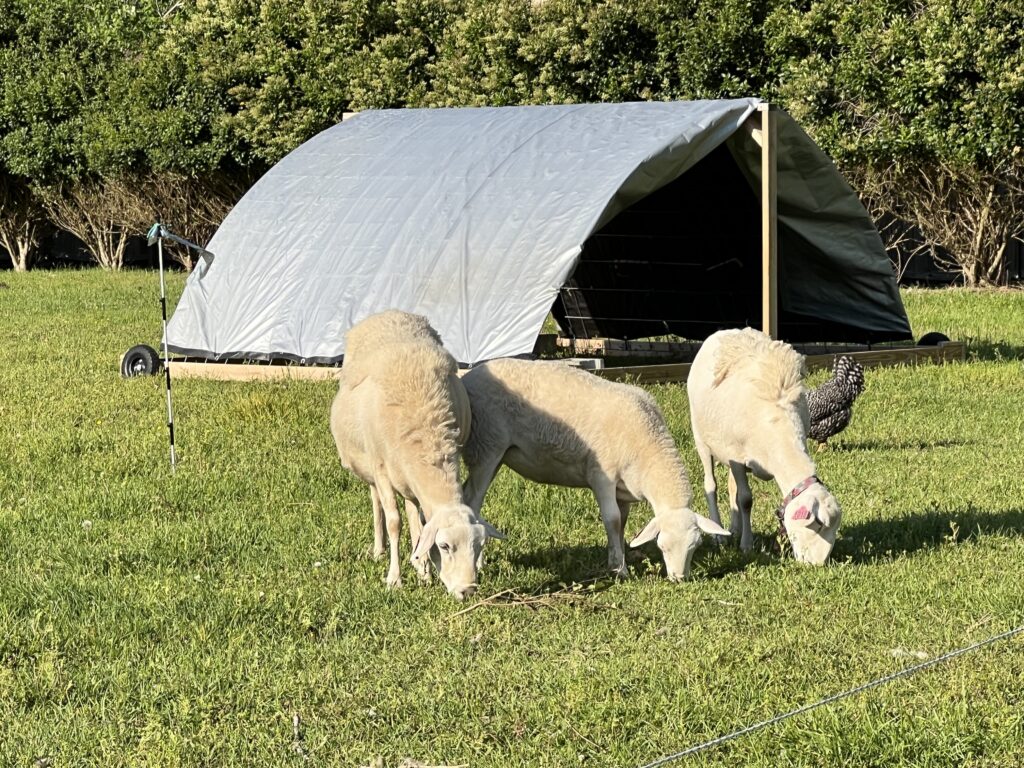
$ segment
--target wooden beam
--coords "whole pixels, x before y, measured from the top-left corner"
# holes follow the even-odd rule
[[[962,342],[949,342],[934,346],[922,346],[895,348],[884,348],[867,351],[811,355],[805,357],[807,370],[831,369],[835,359],[841,355],[847,355],[867,367],[910,365],[931,361],[935,363],[960,362],[966,359],[966,344]],[[642,384],[665,383],[682,383],[686,381],[691,366],[690,362],[670,364],[609,367],[593,371],[597,375],[614,380],[622,380]]]
[[[271,381],[294,380],[332,381],[337,379],[341,368],[325,366],[275,365],[243,363],[219,363],[172,361],[168,364],[173,379],[198,378],[231,381]],[[966,345],[962,342],[949,342],[934,346],[895,347],[853,352],[839,352],[805,356],[808,371],[832,367],[834,360],[841,355],[848,355],[866,367],[908,365],[929,361],[937,363],[958,362],[966,359]],[[685,382],[690,369],[690,363],[662,364],[606,367],[592,370],[597,375],[614,380],[624,380],[643,384]]]
[[[172,379],[193,378],[232,381],[336,380],[340,373],[341,368],[325,366],[279,365],[246,363],[186,362],[173,360],[168,363]]]
[[[690,363],[673,363],[671,364],[661,364],[630,366],[617,366],[593,370],[592,372],[603,378],[637,384],[672,383],[681,383],[686,381],[691,365]]]
[[[762,103],[758,108],[761,113],[761,198],[762,220],[762,331],[774,338],[778,338],[778,293],[777,282],[778,260],[777,205],[777,143],[775,127],[775,116],[768,103]]]
[[[547,352],[552,353],[561,350],[571,349],[577,354],[585,355],[634,356],[642,356],[678,354],[695,354],[702,343],[695,341],[676,342],[660,341],[629,341],[618,339],[599,338],[587,339],[571,339],[563,337],[556,337]]]
[[[810,355],[805,357],[807,369],[811,371],[824,368],[831,369],[837,357],[847,355],[866,367],[877,367],[903,365],[911,365],[930,361],[935,363],[960,362],[966,360],[966,343],[952,341],[934,346],[925,346],[882,348],[868,351],[852,352],[842,352],[826,354]]]

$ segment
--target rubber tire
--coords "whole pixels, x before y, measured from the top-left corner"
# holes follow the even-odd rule
[[[937,346],[938,344],[950,341],[949,337],[942,333],[933,331],[926,334],[919,339],[918,346]]]
[[[147,375],[155,375],[162,368],[162,363],[156,350],[149,346],[144,344],[134,346],[125,352],[121,359],[120,366],[121,377],[128,378]]]

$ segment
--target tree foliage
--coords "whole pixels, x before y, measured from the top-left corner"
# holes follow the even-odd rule
[[[0,231],[14,231],[44,199],[52,212],[56,195],[81,203],[100,193],[134,210],[119,217],[124,236],[132,235],[145,209],[200,238],[254,178],[304,141],[358,109],[763,96],[781,104],[833,155],[875,213],[916,226],[928,243],[958,261],[967,282],[999,281],[1007,238],[1020,235],[1024,109],[1024,7],[1016,0],[801,0],[318,0],[0,0],[0,166],[6,187],[35,202],[27,208],[5,205],[0,211]],[[108,247],[97,236],[87,243],[96,257]]]
[[[769,22],[774,57],[781,61],[780,99],[846,171],[874,210],[913,225],[937,252],[948,254],[968,284],[1001,281],[1008,238],[1022,235],[1024,203],[1024,121],[1021,116],[1024,105],[1024,6],[1013,0],[869,0],[853,4],[832,0],[822,0],[805,9],[781,8]]]

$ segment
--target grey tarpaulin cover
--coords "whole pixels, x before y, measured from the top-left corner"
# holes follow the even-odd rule
[[[215,259],[192,273],[166,332],[170,350],[211,359],[274,358],[334,363],[344,355],[344,332],[363,317],[388,307],[426,314],[458,361],[467,363],[530,352],[547,314],[572,273],[589,238],[630,206],[677,179],[719,147],[725,146],[747,181],[746,197],[759,182],[761,152],[742,124],[758,107],[758,99],[450,109],[406,109],[363,112],[317,135],[281,160],[244,195],[207,245]],[[909,327],[881,241],[860,203],[829,161],[791,119],[779,113],[779,227],[793,235],[783,240],[781,307],[828,322],[847,323],[893,339],[909,335]],[[673,217],[686,223],[686,210]]]

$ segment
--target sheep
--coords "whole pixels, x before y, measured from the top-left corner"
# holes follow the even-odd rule
[[[345,335],[344,371],[355,386],[364,374],[360,371],[363,359],[372,356],[382,345],[394,343],[418,341],[443,347],[441,337],[424,316],[393,309],[379,312],[369,316],[352,326]]]
[[[362,359],[370,356],[384,344],[416,340],[443,345],[440,336],[424,316],[393,309],[379,312],[367,317],[349,329],[345,336],[346,340],[342,385],[354,388],[365,376]],[[370,490],[373,513],[374,541],[371,552],[374,559],[379,559],[384,553],[384,514],[377,492],[371,484]],[[422,516],[414,501],[405,498],[404,505],[409,527],[411,546],[414,551],[422,529]],[[468,403],[461,389],[456,391],[461,395],[458,401],[463,410],[460,414],[460,427],[459,448],[464,444],[467,431],[465,425],[469,423]],[[414,562],[419,579],[427,584],[430,580],[430,562],[424,558]]]
[[[721,523],[717,506],[714,467],[715,460],[729,467],[730,526],[734,542],[738,533],[741,550],[749,551],[753,543],[750,519],[752,498],[747,472],[767,481],[774,478],[785,497],[776,514],[791,543],[796,560],[819,565],[826,561],[834,544],[841,518],[840,504],[817,477],[815,466],[807,452],[806,439],[809,417],[803,380],[805,360],[789,345],[750,328],[715,332],[703,343],[692,364],[687,383],[692,432],[704,472],[704,487],[711,519]]]
[[[413,547],[413,564],[434,558],[441,580],[452,595],[461,600],[475,592],[484,539],[504,536],[464,504],[459,479],[459,443],[469,426],[470,410],[452,358],[436,341],[415,337],[402,342],[400,330],[381,337],[381,344],[371,344],[372,334],[365,335],[366,346],[348,370],[342,369],[338,391],[332,403],[330,425],[342,465],[370,485],[376,523],[379,508],[383,507],[390,547],[390,562],[386,582],[392,589],[401,586],[399,559],[400,516],[395,501],[395,491],[421,507],[426,521]],[[356,340],[368,329],[354,326]],[[366,321],[372,326],[378,319],[371,318]]]
[[[729,535],[722,527],[693,512],[688,475],[654,398],[637,387],[609,381],[559,362],[496,359],[473,368],[462,377],[473,411],[473,427],[463,453],[469,476],[464,487],[466,503],[478,513],[487,490],[502,463],[525,478],[542,483],[573,487],[590,487],[596,498],[607,535],[609,568],[621,577],[627,576],[624,531],[632,503],[642,499],[651,502],[654,517],[629,545],[635,547],[656,539],[664,557],[668,577],[675,582],[688,577],[693,553],[700,540],[700,531]]]

